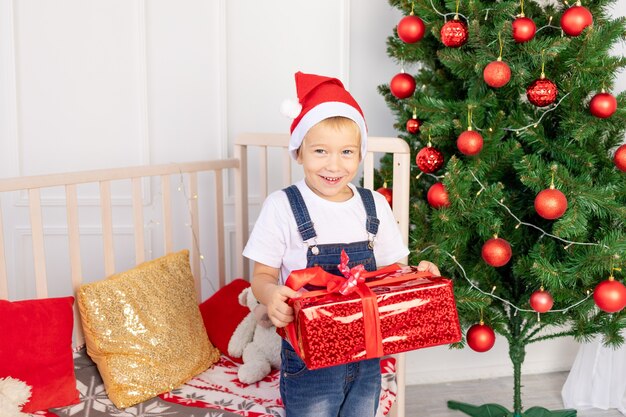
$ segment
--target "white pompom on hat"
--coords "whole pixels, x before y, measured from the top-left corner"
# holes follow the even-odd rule
[[[293,118],[289,148],[290,153],[293,159],[297,159],[297,152],[307,132],[316,124],[325,119],[338,116],[345,117],[352,120],[358,125],[361,135],[361,159],[365,155],[367,147],[367,128],[363,113],[359,105],[338,79],[312,74],[297,72],[295,76],[297,94],[299,103],[285,101],[281,106],[281,112]]]

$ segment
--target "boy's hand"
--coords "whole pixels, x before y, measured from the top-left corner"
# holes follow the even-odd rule
[[[294,320],[293,309],[287,302],[290,298],[299,298],[299,293],[288,287],[283,285],[277,285],[271,294],[269,302],[267,304],[267,311],[270,319],[276,327],[284,327],[292,321]]]
[[[437,266],[431,262],[427,261],[421,261],[418,265],[417,267],[418,271],[426,271],[436,276],[441,276],[440,272]]]

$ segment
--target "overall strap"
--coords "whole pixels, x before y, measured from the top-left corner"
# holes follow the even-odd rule
[[[292,185],[282,190],[287,194],[287,195],[291,208],[295,218],[298,229],[303,241],[308,241],[308,240],[316,237],[316,233],[305,203],[299,190],[296,185]]]
[[[359,187],[356,187],[360,195],[364,205],[367,217],[366,226],[367,232],[373,235],[377,234],[380,222],[376,215],[376,209],[374,199],[371,190]]]

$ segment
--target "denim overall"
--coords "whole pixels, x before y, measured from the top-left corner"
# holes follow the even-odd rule
[[[366,360],[314,370],[308,370],[289,342],[282,340],[280,389],[287,417],[374,417],[378,406],[381,386],[380,362],[378,358]],[[367,271],[376,270],[376,265],[373,249],[374,238],[378,230],[379,221],[376,216],[375,203],[370,190],[357,188],[363,202],[367,214],[366,229],[371,239],[347,244],[317,244],[315,230],[302,196],[296,186],[293,185],[283,190],[287,194],[302,240],[308,244],[307,257],[307,267],[319,266],[328,272],[341,276],[337,266],[340,262],[341,250],[345,250],[349,258],[349,267],[359,264],[364,265]]]

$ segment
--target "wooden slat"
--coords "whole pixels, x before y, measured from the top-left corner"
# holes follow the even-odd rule
[[[369,189],[373,189],[374,179],[374,154],[371,152],[367,152],[364,159],[363,164],[364,187]]]
[[[191,261],[192,274],[193,274],[195,282],[196,294],[199,303],[201,300],[201,284],[200,251],[199,220],[198,197],[198,178],[196,173],[189,173],[189,205],[191,221],[192,242]]]
[[[259,182],[259,193],[260,198],[264,199],[268,194],[268,180],[269,172],[268,165],[269,167],[268,154],[268,149],[266,146],[262,146],[259,150],[260,154],[258,159],[259,161],[259,174],[258,178]]]
[[[2,207],[0,201],[0,299],[8,299],[8,280],[6,262],[5,248],[4,239],[4,231],[2,215]]]
[[[103,250],[104,256],[104,265],[105,275],[108,276],[115,274],[115,257],[113,239],[112,201],[111,196],[111,186],[110,181],[100,181],[100,205],[102,221]]]
[[[72,286],[75,292],[82,283],[82,274],[79,225],[77,192],[76,185],[66,185],[66,206],[68,230],[70,266],[71,270]]]
[[[226,285],[225,253],[224,218],[224,196],[223,175],[221,170],[215,172],[215,190],[216,218],[216,225],[215,229],[217,232],[216,240],[217,244],[215,249],[218,265],[219,287],[221,288]],[[236,255],[237,256],[241,256],[240,254]]]
[[[401,233],[404,242],[408,247],[409,223],[410,189],[410,167],[411,159],[407,144],[407,153],[395,153],[393,159],[393,179],[394,177],[392,192],[393,190],[393,208],[394,216],[398,222]],[[401,262],[408,263],[408,258],[404,258]]]
[[[284,150],[282,160],[283,158],[283,183],[285,187],[291,185],[293,181],[292,178],[292,173],[291,166],[292,160],[290,155],[287,149]]]
[[[248,217],[248,196],[247,147],[243,145],[234,145],[234,157],[239,160],[240,165],[235,171],[235,224],[240,226],[236,227],[235,248],[235,254],[234,252],[236,270],[235,277],[242,277],[249,280],[250,276],[249,265],[242,255],[243,249],[248,237],[249,228]]]
[[[97,170],[35,176],[28,176],[4,179],[0,179],[0,192],[9,191],[16,191],[34,188],[42,188],[75,184],[96,183],[102,181],[108,181],[129,179],[139,177],[145,177],[203,171],[209,171],[218,169],[235,168],[240,164],[236,159],[224,159],[220,160],[193,162],[131,167]]]
[[[70,184],[65,187],[66,195],[66,206],[68,233],[69,256],[70,262],[70,269],[73,291],[76,292],[82,283],[82,273],[80,243],[80,237],[78,208],[77,189],[75,184]],[[75,325],[74,328],[74,334],[75,346],[82,346],[85,340],[80,321],[81,320],[77,304],[75,303],[73,308]]]
[[[44,298],[48,297],[48,293],[46,271],[46,265],[43,228],[40,193],[39,189],[29,189],[29,196],[30,220],[32,233],[33,261],[36,284],[36,294],[37,298]]]
[[[287,147],[289,142],[290,136],[289,134],[256,133],[242,133],[235,138],[235,145],[252,146],[284,147]]]
[[[132,197],[133,217],[134,231],[135,253],[135,263],[138,265],[145,261],[144,225],[143,207],[142,198],[142,178],[132,178]]]
[[[171,204],[170,176],[168,175],[161,175],[161,186],[162,202],[163,218],[164,246],[165,254],[171,253],[173,250],[173,240],[172,225]]]

